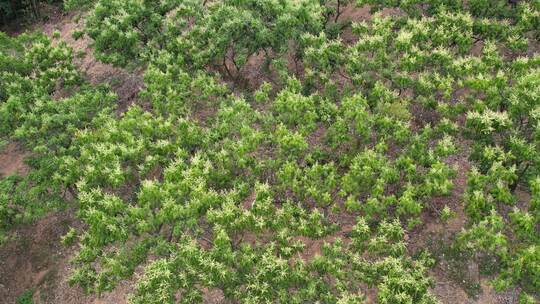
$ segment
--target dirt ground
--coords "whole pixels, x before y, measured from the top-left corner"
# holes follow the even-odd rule
[[[0,148],[0,176],[20,175],[24,175],[28,172],[28,168],[24,162],[24,158],[29,154],[16,143],[9,143],[4,147]]]
[[[105,303],[118,304],[127,303],[125,295],[130,291],[129,282],[122,283],[114,292],[104,294],[100,299],[93,295],[85,295],[82,289],[77,286],[70,286],[68,280],[71,270],[70,259],[76,251],[76,247],[65,248],[59,240],[68,230],[70,226],[77,226],[78,224],[73,217],[73,209],[62,212],[51,214],[31,225],[19,228],[15,233],[15,240],[0,249],[0,304],[11,304],[16,303],[16,298],[25,292],[29,291],[33,292],[33,299],[35,304],[43,303],[60,304],[101,304]]]
[[[69,261],[76,251],[77,247],[66,248],[60,244],[60,238],[68,231],[69,227],[79,225],[72,209],[49,215],[33,224],[18,228],[15,234],[15,241],[0,249],[0,304],[13,304],[18,296],[29,290],[33,292],[34,303],[66,304],[118,304],[127,303],[126,297],[133,289],[130,281],[123,282],[113,292],[104,294],[100,297],[85,294],[79,286],[69,286],[68,279],[72,269]],[[98,62],[92,55],[87,37],[76,41],[72,37],[72,32],[82,26],[74,14],[63,14],[57,8],[51,7],[48,12],[48,21],[34,26],[50,35],[55,31],[59,31],[61,39],[71,45],[76,51],[86,53],[78,61],[79,66],[91,83],[109,83],[119,96],[120,111],[125,110],[131,103],[136,102],[137,93],[144,87],[140,71],[130,72]],[[410,235],[411,244],[409,250],[414,251],[425,246],[432,237],[448,238],[460,231],[464,225],[464,217],[460,194],[467,183],[465,173],[471,165],[459,157],[452,161],[457,165],[459,173],[455,180],[455,189],[449,197],[442,198],[434,204],[442,206],[447,205],[458,215],[448,223],[444,224],[437,221],[435,214],[428,214],[424,224]],[[443,304],[508,304],[517,303],[517,291],[499,294],[494,291],[485,280],[479,281],[479,296],[475,299],[469,298],[463,288],[448,276],[444,263],[440,264],[431,273],[436,282],[433,293],[437,295]],[[28,170],[23,160],[29,154],[17,144],[11,143],[0,148],[0,175],[25,174]],[[364,20],[369,18],[369,10],[347,7],[340,19]],[[205,296],[205,303],[222,303],[222,295],[219,291],[209,290]],[[342,38],[346,41],[353,39],[349,30]],[[317,248],[320,244],[308,244],[308,248]],[[479,270],[472,265],[473,272]]]

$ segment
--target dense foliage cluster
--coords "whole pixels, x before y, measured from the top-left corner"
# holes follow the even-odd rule
[[[178,1],[114,0],[68,1],[65,6],[90,8],[83,32],[89,37],[98,60],[122,67],[144,67],[145,88],[139,96],[147,105],[133,104],[120,114],[108,88],[87,85],[73,63],[73,51],[62,42],[56,43],[41,35],[0,36],[0,136],[18,142],[32,152],[28,160],[31,174],[0,179],[0,230],[28,221],[52,208],[73,203],[85,228],[71,231],[64,240],[79,245],[70,282],[97,294],[112,290],[122,280],[136,276],[136,287],[130,303],[203,303],[209,291],[215,291],[232,303],[362,303],[370,294],[377,303],[436,303],[428,271],[433,262],[427,251],[411,252],[407,239],[426,217],[437,213],[444,221],[453,211],[439,203],[442,196],[457,195],[453,179],[459,169],[454,162],[458,154],[466,154],[472,164],[465,189],[457,189],[468,223],[456,237],[454,246],[474,262],[491,256],[499,265],[492,284],[499,289],[520,287],[522,303],[534,303],[540,291],[540,55],[536,53],[540,34],[540,3],[536,1],[358,1],[357,6],[370,5],[373,16],[350,24],[341,14],[351,1],[271,0]],[[265,72],[261,79],[248,79],[247,73],[256,67]]]
[[[41,34],[23,35],[13,38],[0,33],[0,120],[0,137],[18,142],[32,152],[26,161],[31,170],[29,174],[24,176],[11,176],[1,180],[0,225],[0,232],[16,224],[28,222],[54,208],[58,208],[65,204],[63,198],[74,186],[65,185],[51,177],[57,175],[63,157],[77,152],[72,149],[72,140],[77,131],[90,125],[97,113],[110,111],[115,97],[103,89],[91,88],[85,85],[73,62],[73,52],[65,43],[53,44],[50,39]],[[67,97],[58,98],[62,90]]]

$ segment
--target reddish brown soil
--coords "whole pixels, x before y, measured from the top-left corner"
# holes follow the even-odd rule
[[[27,173],[29,169],[27,165],[24,162],[25,157],[29,154],[17,144],[15,143],[9,143],[4,147],[0,148],[0,177],[4,176],[15,175],[23,175]]]
[[[15,233],[15,240],[0,248],[0,300],[0,304],[15,304],[16,298],[28,290],[32,290],[34,294],[33,299],[35,304],[43,303],[58,304],[95,304],[112,303],[117,304],[127,303],[126,296],[131,290],[129,282],[121,283],[117,290],[112,293],[106,293],[100,298],[94,295],[85,295],[80,287],[69,285],[68,280],[72,267],[69,261],[76,251],[75,247],[67,248],[60,244],[61,237],[68,231],[69,227],[78,224],[73,218],[72,210],[51,214],[31,225],[20,227]]]

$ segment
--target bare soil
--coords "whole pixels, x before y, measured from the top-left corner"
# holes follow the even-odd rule
[[[48,303],[53,304],[97,304],[109,303],[120,304],[127,303],[126,296],[130,291],[129,283],[122,283],[115,292],[103,294],[100,299],[95,295],[86,295],[80,287],[69,285],[68,281],[72,268],[70,261],[76,251],[76,247],[65,248],[60,241],[62,236],[68,231],[69,227],[79,225],[73,215],[73,210],[50,214],[33,224],[18,228],[15,234],[15,240],[0,248],[0,304],[12,304],[16,302],[16,298],[29,290],[33,292],[33,300],[35,304]]]
[[[0,177],[4,176],[17,175],[24,175],[28,172],[29,168],[24,162],[25,157],[28,155],[28,152],[26,151],[16,143],[9,143],[4,147],[0,149]]]

